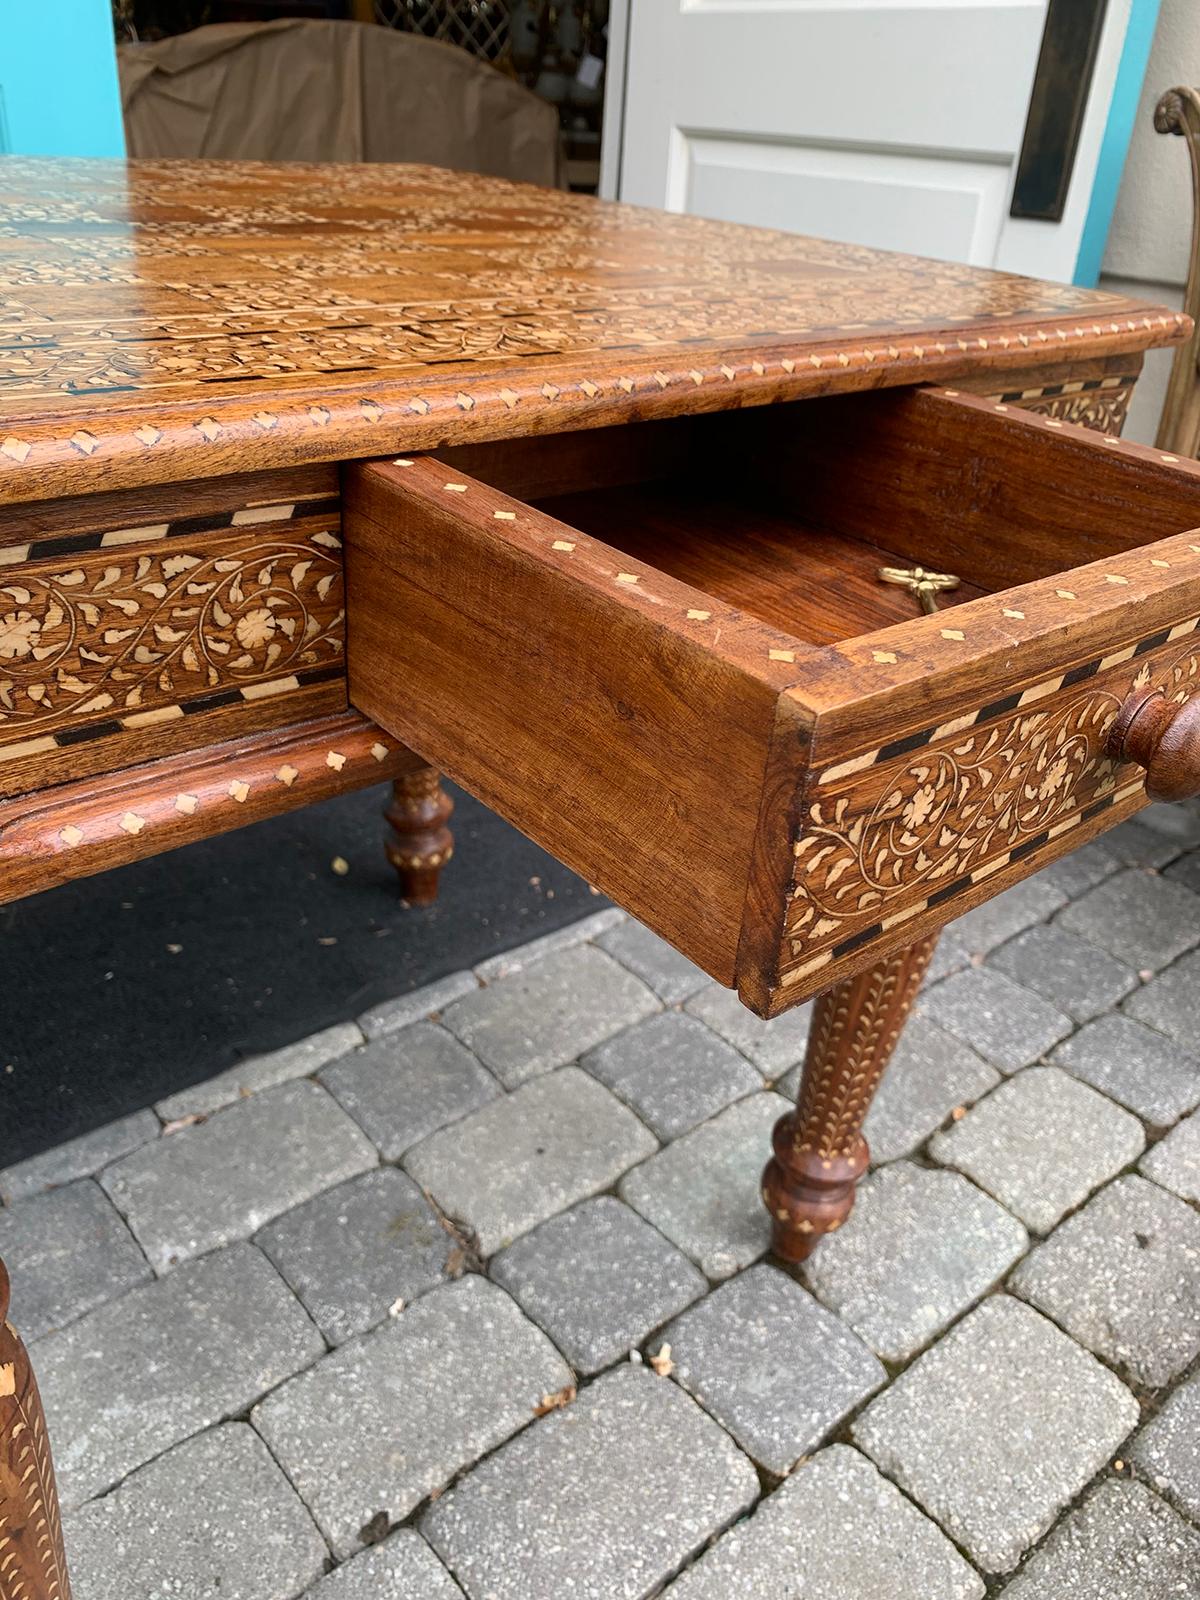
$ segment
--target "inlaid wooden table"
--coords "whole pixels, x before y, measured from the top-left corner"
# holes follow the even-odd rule
[[[820,993],[797,1111],[779,1124],[763,1185],[779,1255],[796,1261],[846,1217],[868,1154],[860,1127],[943,923],[1160,797],[1200,789],[1200,467],[1117,438],[1144,349],[1186,337],[1186,317],[1104,294],[418,168],[6,162],[0,165],[0,899],[9,899],[385,777],[395,781],[390,853],[409,899],[429,899],[452,848],[438,772],[446,771],[768,1016]],[[23,1346],[8,1325],[0,1336],[0,1597],[65,1600],[68,1593],[45,1427]]]

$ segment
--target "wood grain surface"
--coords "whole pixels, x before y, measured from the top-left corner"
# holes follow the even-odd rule
[[[93,497],[87,517],[73,500],[18,506],[0,518],[0,795],[13,794],[345,708],[344,614],[337,475],[322,467]]]
[[[1110,294],[684,216],[667,215],[473,175],[419,167],[191,162],[80,162],[9,158],[0,165],[0,288],[6,332],[0,354],[0,499],[19,501],[434,446],[449,441],[526,435],[827,393],[1135,352],[1187,336],[1187,317]]]
[[[354,789],[398,777],[421,764],[413,754],[362,715],[351,712],[229,740],[198,751],[146,761],[123,770],[47,788],[43,793],[0,801],[0,903],[207,837]]]
[[[784,1009],[985,898],[1145,801],[1145,774],[1107,751],[1112,722],[1128,695],[1147,685],[1177,702],[1190,696],[1200,670],[1200,467],[1043,415],[951,390],[908,390],[778,406],[767,416],[696,417],[669,429],[664,476],[636,427],[621,483],[599,488],[612,450],[605,435],[579,436],[568,453],[551,441],[540,472],[525,443],[507,470],[502,445],[458,452],[453,467],[436,457],[401,457],[348,472],[346,512],[351,700],[649,923],[763,1013]],[[923,615],[913,594],[880,581],[879,565],[931,563],[964,579],[935,615]],[[532,505],[461,471],[469,460],[506,482],[560,491]],[[572,469],[589,488],[565,493]]]

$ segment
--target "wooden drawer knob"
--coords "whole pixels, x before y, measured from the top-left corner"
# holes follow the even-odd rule
[[[1147,771],[1147,794],[1154,800],[1179,801],[1200,795],[1200,696],[1181,704],[1167,699],[1161,690],[1144,689],[1132,693],[1122,706],[1108,740],[1108,752],[1114,759],[1136,762]]]

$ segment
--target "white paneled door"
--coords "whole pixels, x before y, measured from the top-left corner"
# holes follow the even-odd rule
[[[1064,217],[1056,223],[1009,218],[1009,204],[1045,19],[1046,0],[630,0],[614,42],[624,33],[626,64],[619,144],[607,165],[608,190],[636,203],[1069,280],[1074,268],[1130,10],[1130,0],[1110,0]]]

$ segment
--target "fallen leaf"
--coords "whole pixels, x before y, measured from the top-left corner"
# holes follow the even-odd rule
[[[204,1114],[198,1113],[192,1113],[173,1120],[164,1125],[162,1132],[163,1136],[170,1135],[197,1124],[206,1121]]]
[[[317,941],[320,946],[335,946],[338,942],[337,938],[332,936],[326,936],[324,937],[318,937]]]
[[[546,1415],[556,1410],[564,1409],[575,1399],[577,1390],[574,1385],[569,1384],[556,1392],[544,1394],[539,1402],[533,1407],[533,1413],[537,1418]]]
[[[671,1357],[671,1347],[669,1343],[664,1343],[655,1355],[651,1356],[649,1364],[656,1374],[663,1377],[669,1376],[675,1369],[675,1364]]]
[[[336,875],[343,876],[347,875],[349,871],[349,864],[342,856],[335,856],[331,862],[331,866],[332,870]]]

